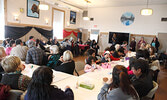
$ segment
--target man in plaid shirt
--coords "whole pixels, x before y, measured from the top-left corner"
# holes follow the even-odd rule
[[[29,41],[28,46],[30,48],[27,52],[26,60],[25,63],[27,64],[32,63],[30,64],[42,65],[42,62],[45,55],[45,53],[42,49],[38,48],[35,46],[35,42],[33,41]]]

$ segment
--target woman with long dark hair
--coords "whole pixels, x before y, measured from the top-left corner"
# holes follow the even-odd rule
[[[157,53],[159,49],[158,49],[160,45],[160,44],[157,37],[154,37],[151,43],[151,47],[152,45],[155,49],[156,47],[156,53]]]
[[[112,77],[112,83],[108,84],[107,84],[108,82],[103,86],[99,94],[98,95],[98,100],[138,100],[139,98],[137,93],[131,83],[128,76],[127,70],[124,66],[120,65],[116,65],[113,70]]]
[[[51,84],[53,76],[53,72],[51,68],[47,67],[39,67],[39,68],[35,70],[33,74],[32,79],[27,90],[27,92],[24,98],[24,100],[73,100],[74,98],[74,97],[72,90],[70,88],[66,88],[65,92],[57,88],[54,88],[56,87],[51,85]]]

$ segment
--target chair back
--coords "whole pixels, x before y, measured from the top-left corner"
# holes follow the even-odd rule
[[[20,100],[20,97],[23,93],[24,92],[20,90],[16,90],[12,89],[9,91],[9,96],[7,100]]]
[[[85,63],[80,61],[76,61],[78,62],[75,62],[75,70],[74,70],[77,75],[78,77],[79,75],[79,73],[78,72],[82,70],[84,70]]]
[[[147,97],[152,98],[155,93],[156,92],[158,88],[158,85],[154,80],[153,83],[154,88],[151,90],[150,91],[146,96]]]
[[[156,60],[154,61],[150,64],[151,68],[150,69],[154,70],[152,71],[159,70],[160,70],[160,64],[159,60]]]

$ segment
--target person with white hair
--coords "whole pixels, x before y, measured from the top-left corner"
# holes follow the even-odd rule
[[[51,68],[55,68],[53,67],[58,65],[57,64],[60,58],[59,49],[57,45],[54,45],[50,47],[50,51],[51,55],[48,57],[48,61],[47,66]]]
[[[60,71],[65,73],[72,74],[72,76],[75,68],[75,61],[74,63],[72,52],[68,50],[66,50],[63,54],[63,56],[61,56],[59,61],[58,64],[60,66],[56,66],[53,68],[57,71]]]
[[[120,48],[121,47],[120,44],[116,44],[115,47],[115,51],[118,51]]]
[[[29,41],[28,45],[29,49],[27,52],[27,54],[25,62],[27,64],[32,63],[30,64],[42,65],[43,59],[45,55],[45,53],[42,49],[38,48],[35,46],[35,42],[33,41]]]

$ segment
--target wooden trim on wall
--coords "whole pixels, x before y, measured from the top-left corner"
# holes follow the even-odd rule
[[[108,32],[100,32],[100,36],[104,35],[108,35],[110,33]]]
[[[68,28],[64,28],[65,30],[69,30],[78,31],[80,29],[76,29]]]
[[[9,25],[14,26],[23,26],[27,27],[25,26],[36,27],[49,29],[53,29],[52,26],[48,26],[40,25],[26,24],[17,23],[7,22],[7,25],[11,26]]]
[[[155,37],[157,35],[150,35],[138,34],[130,34],[132,38],[133,37],[137,36],[146,37]]]
[[[64,12],[64,23],[63,30],[65,27],[65,11],[63,10],[52,7],[52,24],[51,22],[53,28],[53,22],[54,14],[54,10],[55,10],[59,11]]]

